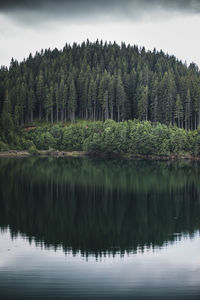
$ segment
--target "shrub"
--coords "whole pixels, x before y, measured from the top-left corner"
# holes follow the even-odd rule
[[[3,142],[1,140],[0,143],[0,150],[1,152],[6,151],[10,150],[9,149],[9,146]]]
[[[34,155],[35,154],[39,153],[38,152],[37,147],[36,149],[35,145],[32,145],[29,149],[29,153]]]
[[[146,155],[168,155],[171,153],[178,154],[189,153],[193,155],[200,155],[200,128],[194,131],[188,131],[178,128],[175,126],[167,126],[159,123],[155,125],[148,121],[140,122],[137,120],[131,120],[118,123],[112,120],[107,120],[104,122],[100,121],[94,122],[81,122],[64,127],[59,125],[38,127],[28,132],[21,132],[21,134],[12,134],[12,145],[10,142],[9,146],[16,150],[37,149],[44,150],[53,149],[73,151],[81,151],[111,153],[130,153]],[[0,151],[5,151],[8,149],[7,140],[1,139]]]
[[[55,141],[51,134],[48,132],[44,132],[46,133],[42,133],[38,141],[37,142],[37,148],[41,150],[48,150],[50,148],[54,147],[54,143]]]

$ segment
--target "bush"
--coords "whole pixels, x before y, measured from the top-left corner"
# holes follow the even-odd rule
[[[40,135],[39,139],[37,139],[37,143],[36,145],[38,149],[43,150],[48,150],[49,148],[53,148],[54,146],[55,141],[53,137],[49,132],[45,132]]]
[[[29,149],[29,153],[34,155],[35,154],[39,153],[38,152],[37,147],[36,149],[35,145],[32,145]]]
[[[21,140],[21,148],[22,150],[26,150],[30,149],[30,148],[35,146],[33,142],[30,140],[29,139],[27,140],[23,138]]]
[[[30,149],[30,151],[36,149],[45,150],[52,149],[74,151],[80,151],[110,153],[129,153],[147,155],[158,155],[181,154],[188,153],[196,156],[200,154],[200,128],[194,131],[188,131],[178,128],[175,126],[167,126],[159,123],[156,125],[148,121],[140,122],[138,120],[126,121],[118,123],[112,120],[107,120],[104,122],[99,121],[95,122],[82,122],[70,125],[63,128],[59,125],[38,127],[28,132],[22,132],[22,135],[13,135],[11,147],[18,150]],[[8,145],[6,145],[6,140],[2,140],[0,146],[0,151],[4,151],[8,150]]]
[[[1,152],[6,151],[10,150],[9,149],[9,146],[3,142],[1,140],[0,143],[0,150]]]
[[[93,133],[95,134],[89,136],[84,142],[83,146],[83,150],[89,152],[94,153],[103,152],[102,146],[103,148],[102,138],[101,134],[97,133]]]
[[[63,149],[63,128],[58,125],[53,126],[50,130],[50,133],[54,139],[53,146],[53,148],[61,150]]]
[[[88,128],[85,124],[81,125],[82,124],[74,124],[64,128],[63,141],[62,146],[64,150],[73,151],[82,151],[84,147],[83,146],[85,140],[90,136]]]

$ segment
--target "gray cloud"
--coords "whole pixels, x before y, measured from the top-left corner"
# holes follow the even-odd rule
[[[10,16],[11,17],[20,22],[31,23],[35,23],[50,20],[55,20],[53,21],[62,20],[69,21],[73,20],[79,22],[91,20],[96,21],[101,20],[120,19],[137,20],[141,18],[153,14],[157,14],[159,17],[159,12],[170,14],[200,14],[200,0],[55,0],[36,0],[32,1],[28,0],[6,0],[4,1],[0,0],[0,12]]]

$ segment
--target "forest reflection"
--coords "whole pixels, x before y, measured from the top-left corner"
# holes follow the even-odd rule
[[[200,229],[200,164],[196,162],[156,162],[103,159],[57,158],[48,157],[42,158],[33,157],[29,158],[18,158],[0,159],[0,229],[9,227],[13,237],[20,234],[35,242],[46,247],[62,248],[64,252],[71,251],[75,254],[80,252],[84,256],[92,254],[97,256],[120,253],[142,251],[147,248],[159,248],[166,244],[175,242],[184,235],[192,237],[195,232]]]

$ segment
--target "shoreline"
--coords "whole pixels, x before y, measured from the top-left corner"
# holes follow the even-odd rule
[[[21,157],[42,156],[63,157],[73,157],[102,158],[117,158],[137,160],[154,160],[158,161],[181,160],[187,160],[200,161],[200,157],[195,157],[191,155],[187,154],[183,155],[172,154],[167,156],[151,155],[144,155],[138,154],[124,153],[91,153],[80,151],[62,151],[54,150],[56,151],[43,150],[39,150],[35,153],[30,153],[29,151],[25,151],[9,150],[10,151],[6,151],[0,152],[0,157],[4,158]]]

